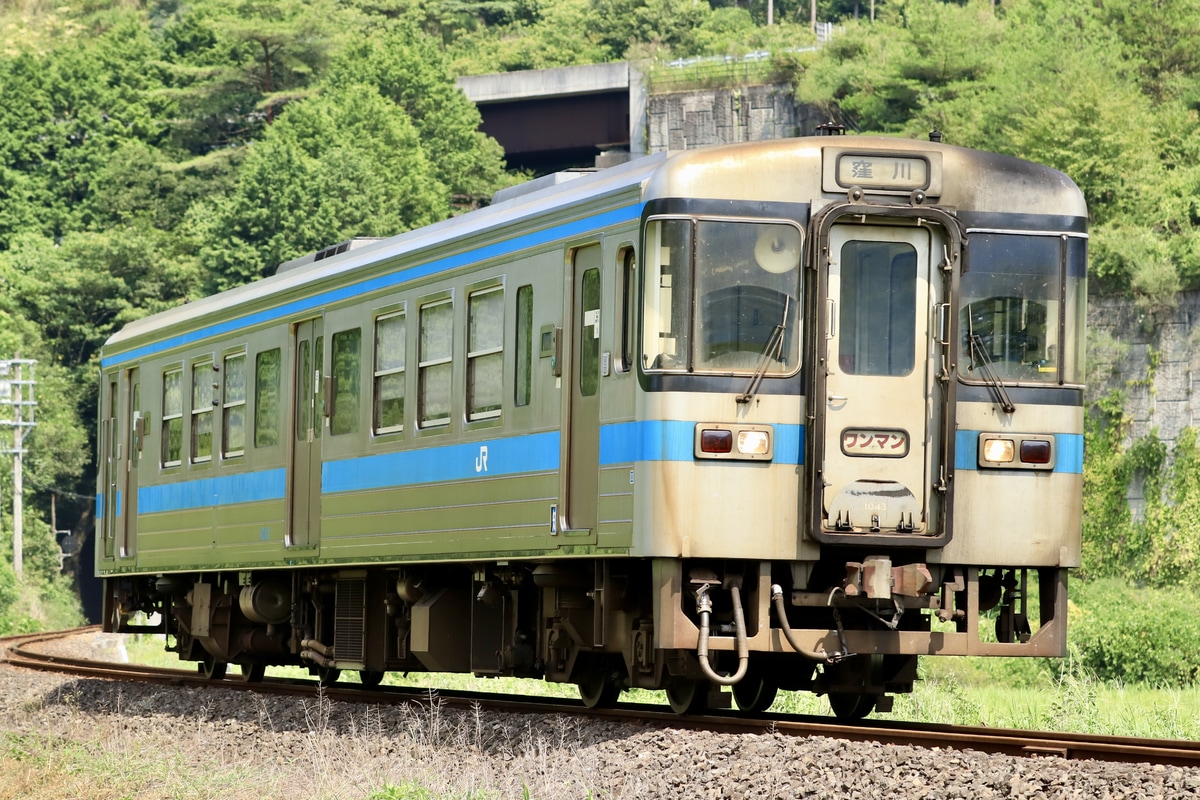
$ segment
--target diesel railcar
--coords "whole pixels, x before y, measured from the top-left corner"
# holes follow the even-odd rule
[[[96,545],[107,629],[163,632],[169,648],[217,678],[233,663],[252,681],[269,665],[305,665],[325,681],[354,670],[370,685],[389,671],[467,672],[575,683],[587,705],[611,704],[626,687],[661,688],[679,713],[733,701],[748,711],[768,708],[778,689],[817,691],[845,718],[890,709],[894,695],[912,690],[919,655],[1063,656],[1069,571],[1080,559],[1087,208],[1072,180],[1047,166],[931,141],[828,135],[656,155],[600,172],[556,174],[500,194],[489,207],[385,240],[349,242],[283,265],[275,276],[129,324],[102,348]]]

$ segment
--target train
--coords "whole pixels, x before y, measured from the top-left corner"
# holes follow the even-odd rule
[[[100,359],[96,565],[104,590],[104,630],[163,633],[167,648],[214,679],[236,664],[245,680],[260,680],[269,666],[300,665],[326,684],[350,672],[370,687],[397,670],[511,676],[574,684],[587,707],[611,705],[629,688],[659,689],[677,714],[721,707],[763,712],[782,690],[824,694],[837,718],[890,712],[896,695],[912,692],[920,656],[1065,656],[1068,572],[1080,564],[1087,241],[1087,204],[1071,178],[1045,165],[941,142],[845,134],[829,126],[813,136],[659,153],[602,170],[555,173],[497,193],[489,206],[387,239],[353,239],[280,265],[275,275],[130,323],[104,343]]]

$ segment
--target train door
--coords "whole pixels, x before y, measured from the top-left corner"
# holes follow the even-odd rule
[[[135,367],[125,371],[122,398],[127,404],[121,417],[123,421],[120,433],[121,447],[124,451],[119,482],[123,484],[121,495],[123,500],[119,515],[117,537],[120,557],[127,558],[135,554],[138,506],[138,471],[144,435],[142,419],[140,391],[140,369]]]
[[[286,544],[291,547],[315,547],[319,542],[321,511],[321,443],[324,418],[322,397],[323,335],[323,319],[317,318],[296,324],[294,332],[293,371],[293,441],[290,486],[290,521]]]
[[[105,559],[113,559],[115,554],[120,484],[118,480],[119,470],[117,421],[119,416],[118,383],[114,375],[106,377],[102,384],[102,416],[100,430],[101,473],[102,477],[100,484],[103,488],[104,500],[99,510],[102,514],[101,525]]]
[[[827,292],[824,299],[823,357],[827,365],[821,421],[821,476],[822,506],[817,530],[890,534],[928,534],[939,522],[929,511],[930,459],[936,455],[930,395],[931,357],[930,328],[937,291],[931,287],[931,252],[941,241],[926,227],[876,227],[834,224],[830,230]]]
[[[566,359],[569,384],[566,388],[567,412],[564,417],[565,478],[564,482],[565,530],[590,533],[590,540],[594,542],[598,523],[600,384],[600,346],[601,246],[590,245],[575,251],[572,259],[571,306],[568,342],[570,357]]]

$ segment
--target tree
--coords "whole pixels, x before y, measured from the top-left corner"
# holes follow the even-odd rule
[[[503,149],[493,140],[477,130],[481,120],[479,112],[456,85],[446,66],[444,57],[431,40],[405,21],[384,26],[357,40],[345,49],[331,66],[325,85],[332,90],[342,90],[355,85],[373,86],[381,96],[397,104],[415,127],[438,182],[457,195],[489,195],[503,182]]]
[[[279,262],[355,236],[389,236],[445,217],[448,193],[429,162],[417,130],[402,109],[384,98],[372,87],[352,85],[332,88],[311,99],[291,105],[257,143],[251,146],[232,194],[195,205],[189,220],[201,245],[200,258],[212,282],[210,288],[223,289],[273,273]]]
[[[339,33],[352,17],[339,18],[332,0],[207,0],[186,6],[166,24],[163,34],[163,65],[170,77],[167,95],[178,101],[183,117],[175,135],[178,145],[194,154],[255,139],[288,102],[308,95],[311,84],[320,76],[337,44]]]
[[[54,237],[86,227],[83,205],[91,190],[90,180],[115,152],[130,141],[159,142],[165,130],[169,104],[154,94],[155,70],[149,66],[156,54],[147,32],[134,13],[106,17],[109,23],[90,37],[65,39],[43,53],[24,53],[0,63],[0,90],[7,99],[0,109],[0,248],[7,246],[16,233],[34,230]]]

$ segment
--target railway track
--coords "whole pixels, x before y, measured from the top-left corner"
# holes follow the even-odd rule
[[[667,728],[758,734],[769,732],[798,737],[814,736],[897,745],[976,751],[1013,756],[1088,759],[1122,763],[1200,767],[1200,742],[1142,738],[870,720],[851,724],[820,717],[773,714],[746,717],[733,712],[681,717],[660,706],[624,703],[613,709],[586,709],[580,701],[459,691],[437,691],[437,702],[453,707],[485,709],[516,713],[565,714],[581,717],[617,720]],[[11,666],[88,677],[147,683],[200,686],[282,695],[310,696],[319,690],[332,700],[354,703],[388,704],[431,702],[433,693],[426,689],[395,687],[360,688],[354,684],[320,687],[316,680],[273,678],[251,683],[233,676],[217,682],[193,671],[69,657],[46,652],[41,647],[54,640],[97,631],[97,627],[0,639],[0,658]]]

